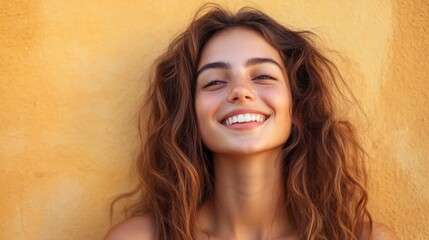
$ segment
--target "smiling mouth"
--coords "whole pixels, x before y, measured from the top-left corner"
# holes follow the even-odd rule
[[[249,113],[245,113],[247,114],[239,114],[229,117],[222,122],[223,125],[229,126],[237,124],[252,123],[250,122],[262,123],[266,121],[269,117],[261,114]]]

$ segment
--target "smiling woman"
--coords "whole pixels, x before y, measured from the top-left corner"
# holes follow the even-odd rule
[[[286,28],[258,10],[244,8],[233,14],[217,6],[206,6],[197,15],[187,30],[174,40],[167,51],[156,63],[142,122],[145,134],[144,145],[136,167],[140,181],[134,193],[140,197],[131,208],[132,217],[112,229],[105,239],[312,239],[395,239],[394,235],[385,226],[373,224],[367,209],[366,177],[363,164],[365,154],[356,139],[353,127],[348,120],[339,118],[332,99],[337,73],[335,66],[312,45],[310,32],[296,32]]]
[[[255,155],[255,153],[275,150],[275,155],[279,155],[285,142],[289,136],[292,122],[291,117],[291,94],[284,65],[279,52],[264,40],[262,36],[253,31],[242,28],[232,28],[223,31],[212,37],[203,49],[200,60],[195,93],[195,107],[197,115],[199,130],[204,143],[212,152],[231,155],[237,158],[243,155]],[[222,160],[213,160],[217,162]]]

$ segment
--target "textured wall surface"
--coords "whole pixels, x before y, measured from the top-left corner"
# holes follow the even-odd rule
[[[0,7],[0,240],[101,239],[109,227],[108,208],[112,196],[129,188],[131,181],[128,173],[139,144],[136,130],[138,105],[142,95],[149,66],[156,56],[164,50],[171,38],[183,28],[196,8],[201,5],[201,1],[105,1],[3,0]],[[303,1],[289,0],[260,4],[255,1],[241,1],[229,6],[234,9],[245,4],[259,7],[284,24],[318,33],[323,46],[339,52],[342,57],[336,58],[366,115],[357,122],[369,154],[370,186],[370,209],[375,220],[388,224],[402,239],[429,239],[429,176],[429,109],[428,104],[429,48],[429,5],[427,0],[340,1]]]

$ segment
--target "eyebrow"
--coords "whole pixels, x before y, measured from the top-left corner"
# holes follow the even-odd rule
[[[196,76],[198,77],[203,71],[210,69],[231,69],[231,65],[229,63],[218,61],[219,62],[214,62],[203,65],[197,72]],[[282,70],[282,68],[280,64],[274,60],[270,58],[249,58],[245,63],[245,67],[248,67],[254,65],[265,63],[270,63],[275,65]]]
[[[204,71],[210,69],[230,69],[231,67],[232,66],[228,63],[222,62],[213,62],[204,65],[198,70],[196,75],[197,77]]]

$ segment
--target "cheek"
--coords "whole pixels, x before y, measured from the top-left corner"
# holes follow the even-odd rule
[[[208,94],[197,94],[195,98],[195,109],[197,117],[198,125],[200,129],[200,131],[202,131],[206,130],[207,125],[210,124],[210,120],[214,119],[215,117],[215,112],[219,104],[216,97]]]
[[[266,96],[272,107],[277,113],[283,115],[283,113],[287,113],[287,116],[291,116],[292,101],[290,91],[285,87],[281,87],[283,88],[279,88],[265,89],[267,90],[261,92],[261,96]]]
[[[292,102],[291,98],[287,95],[283,95],[278,98],[279,105],[278,103],[279,108],[283,109],[285,116],[288,119],[286,120],[291,120],[292,108]]]
[[[201,130],[202,118],[205,114],[204,113],[204,103],[202,102],[201,101],[199,96],[197,95],[195,99],[195,105],[194,103],[197,119],[198,126]]]
[[[197,119],[198,128],[201,139],[205,145],[209,145],[207,141],[208,141],[212,138],[210,137],[212,134],[210,124],[210,116],[213,116],[210,106],[210,99],[209,101],[206,97],[200,96],[196,96],[195,101],[195,105],[194,103]]]
[[[263,93],[269,97],[269,102],[274,112],[276,120],[276,124],[278,124],[276,129],[286,134],[286,139],[289,136],[292,125],[292,99],[289,90],[287,90],[283,89],[277,89],[269,92]],[[283,134],[278,135],[283,137]]]

